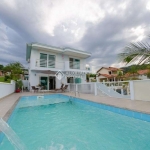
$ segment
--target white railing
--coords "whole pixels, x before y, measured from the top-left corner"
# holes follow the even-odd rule
[[[130,88],[130,82],[128,81],[119,81],[117,82],[101,82],[85,83],[71,83],[69,84],[69,88],[70,92],[75,94],[75,96],[80,95],[80,93],[91,94],[102,96],[106,96],[120,98],[131,99]]]
[[[63,62],[49,60],[39,59],[37,59],[36,62],[35,66],[38,67],[51,68],[64,69],[65,67],[65,63]]]
[[[97,85],[98,90],[99,90],[105,94],[111,97],[124,98],[130,98],[130,90],[129,81],[115,81],[113,82],[98,82]]]
[[[74,94],[79,93],[80,94],[81,93],[90,94],[94,94],[94,92],[95,94],[94,83],[79,83],[75,84],[71,83],[69,85],[70,91],[76,93]]]
[[[76,70],[83,70],[90,71],[90,67],[86,67],[84,63],[83,64],[79,62],[72,62],[74,63],[67,61],[62,61],[62,62],[50,60],[41,59],[37,59],[35,62],[35,67],[51,68],[61,69],[70,70],[70,71],[73,70],[73,71]]]
[[[71,69],[75,69],[86,70],[90,71],[90,67],[86,67],[86,65],[79,62],[70,62],[72,61],[69,62],[68,60],[70,70]]]

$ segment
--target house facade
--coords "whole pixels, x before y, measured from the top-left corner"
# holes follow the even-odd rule
[[[114,81],[123,80],[121,76],[119,78],[119,71],[123,76],[123,72],[122,69],[111,67],[104,67],[100,68],[97,72],[97,79],[99,82],[108,81],[108,82],[111,81],[109,82]]]
[[[34,86],[41,85],[45,87],[45,89],[50,90],[57,88],[61,88],[60,87],[62,83],[66,84],[71,83],[82,83],[86,82],[86,75],[90,70],[89,66],[86,65],[86,58],[90,57],[92,53],[90,53],[83,51],[70,48],[61,48],[42,44],[36,43],[30,43],[32,44],[27,44],[26,53],[26,60],[28,61],[29,65],[29,87]]]

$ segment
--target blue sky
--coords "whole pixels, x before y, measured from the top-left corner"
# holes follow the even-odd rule
[[[58,0],[31,0],[33,1],[25,0],[1,0],[0,3],[0,63],[5,65],[11,62],[16,61],[20,61],[23,65],[27,65],[25,57],[26,53],[26,43],[37,42],[60,47],[71,47],[77,49],[84,50],[92,53],[92,57],[88,59],[89,64],[97,66],[119,66],[118,61],[117,54],[121,52],[125,46],[129,44],[129,42],[145,41],[148,39],[148,35],[150,35],[150,1],[146,0],[106,0]]]

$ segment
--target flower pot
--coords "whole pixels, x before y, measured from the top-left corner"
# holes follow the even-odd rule
[[[16,93],[20,93],[21,90],[20,89],[16,89]]]

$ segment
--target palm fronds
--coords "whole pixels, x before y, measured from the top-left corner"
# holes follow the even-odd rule
[[[150,61],[150,45],[148,43],[138,42],[136,43],[131,43],[127,46],[124,49],[123,53],[121,53],[119,54],[119,58],[120,58],[122,62],[124,62],[128,64],[131,63],[142,64],[149,63]]]

